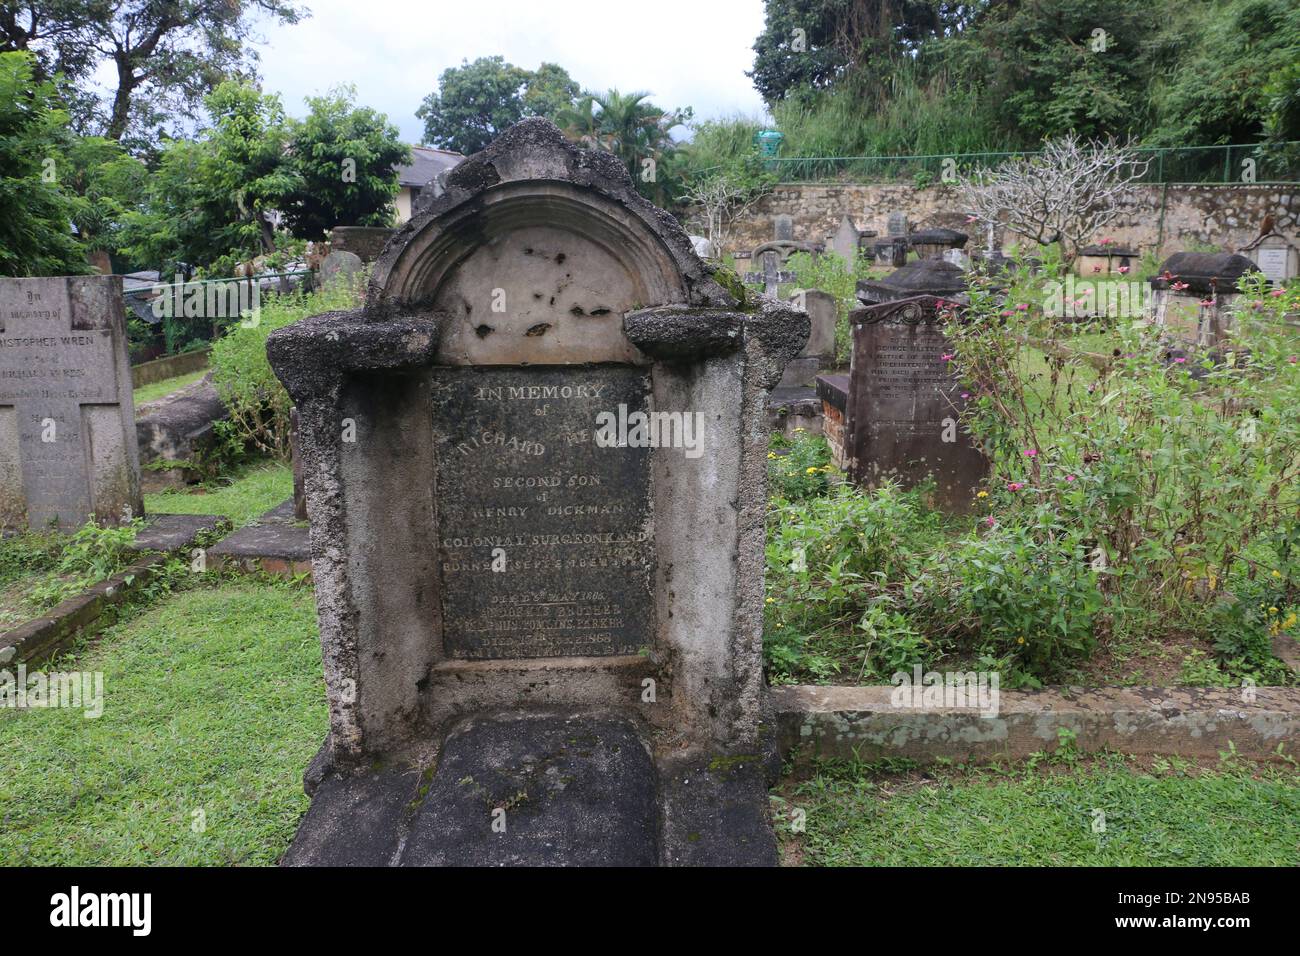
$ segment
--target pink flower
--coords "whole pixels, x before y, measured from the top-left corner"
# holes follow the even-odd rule
[[[1181,282],[1174,282],[1171,286],[1172,291],[1180,292],[1185,290],[1189,287],[1187,283]]]
[[[961,393],[961,398],[964,399],[969,399],[970,397],[970,393],[966,392],[962,392],[964,393]]]
[[[1285,294],[1285,290],[1280,288],[1271,291],[1270,295],[1274,297],[1279,297]]]
[[[1099,265],[1094,265],[1092,271],[1095,273],[1099,273],[1102,271],[1102,267]]]
[[[1014,313],[1009,310],[1003,310],[1000,314],[1001,317],[1011,317]]]
[[[1292,364],[1297,364],[1298,358],[1295,354],[1288,357],[1287,361]]]
[[[1021,490],[1023,487],[1023,483],[1019,482],[1010,482],[1007,486],[1008,490],[1014,492]]]
[[[1072,482],[1076,480],[1076,476],[1072,474],[1065,476],[1065,480],[1068,482]]]
[[[954,357],[954,355],[950,353],[946,353],[941,356],[941,360],[945,362],[951,361]]]
[[[1198,302],[1202,306],[1214,306],[1214,299],[1203,299]]]
[[[994,517],[990,515],[986,518],[984,523],[990,528],[995,527],[997,523]]]
[[[1181,364],[1186,362],[1186,357],[1175,357],[1173,361],[1176,363]]]
[[[1101,240],[1101,245],[1107,245],[1114,244],[1116,240],[1112,237],[1106,237]]]
[[[1035,449],[1026,449],[1023,453],[1026,457],[1033,458],[1037,457],[1038,451]]]
[[[1029,305],[1025,303],[1021,303],[1016,305],[1016,311],[1026,311],[1029,309]]]
[[[1121,274],[1127,274],[1130,270],[1130,266],[1120,266],[1117,271]]]

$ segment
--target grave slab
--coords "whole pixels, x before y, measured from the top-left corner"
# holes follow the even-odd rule
[[[302,525],[295,516],[294,500],[290,498],[266,512],[255,521],[234,532],[207,550],[207,559],[215,569],[229,563],[246,570],[262,570],[272,574],[293,575],[311,573],[311,552],[308,528]]]

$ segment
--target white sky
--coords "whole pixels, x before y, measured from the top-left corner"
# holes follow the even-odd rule
[[[745,73],[752,65],[752,45],[763,26],[763,0],[433,0],[305,0],[313,15],[297,25],[260,25],[256,33],[267,41],[259,45],[264,91],[279,93],[288,112],[301,117],[304,98],[344,81],[356,84],[359,103],[384,111],[409,142],[419,143],[423,124],[413,114],[425,95],[434,90],[442,70],[481,56],[500,55],[517,66],[533,70],[543,61],[561,64],[584,89],[649,90],[656,105],[665,108],[694,106],[697,119],[742,114],[761,117],[764,106]]]

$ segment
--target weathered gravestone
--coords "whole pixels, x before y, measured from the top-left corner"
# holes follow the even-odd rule
[[[446,176],[446,192],[406,226],[376,264],[364,309],[315,317],[274,332],[267,353],[300,412],[300,441],[330,716],[329,738],[307,776],[313,799],[286,864],[774,863],[774,841],[766,819],[761,631],[767,437],[764,400],[808,335],[807,317],[776,301],[741,306],[715,282],[674,220],[638,196],[623,166],[608,153],[575,149],[547,120],[524,120]]]
[[[1179,252],[1168,257],[1150,282],[1153,293],[1151,303],[1152,321],[1174,346],[1213,348],[1224,343],[1232,326],[1234,308],[1239,294],[1238,280],[1247,273],[1257,271],[1257,265],[1245,256],[1223,253],[1212,254]]]
[[[90,518],[113,522],[142,515],[140,480],[120,276],[0,279],[0,525],[11,528],[78,527]]]
[[[889,214],[887,221],[887,235],[890,237],[906,237],[909,231],[910,224],[906,214],[900,211],[896,211]]]
[[[357,281],[353,278],[364,269],[364,261],[357,255],[349,251],[336,250],[329,253],[322,262],[320,272],[322,286],[327,288],[336,284],[345,284]]]
[[[851,480],[870,487],[888,476],[909,487],[931,478],[935,482],[935,505],[957,513],[970,510],[985,472],[985,460],[958,419],[966,404],[963,388],[953,370],[952,349],[943,331],[943,309],[952,307],[952,302],[929,294],[870,306],[852,312],[853,354],[844,411],[843,457]],[[819,378],[819,393],[828,388],[834,383]]]
[[[861,234],[851,218],[847,214],[842,217],[835,233],[830,239],[829,246],[830,250],[844,260],[850,271],[855,268],[859,252]]]
[[[1249,255],[1258,265],[1259,270],[1275,285],[1285,284],[1300,275],[1300,249],[1283,235],[1275,231],[1266,233],[1240,251]]]
[[[835,352],[835,334],[838,312],[834,296],[817,288],[797,291],[789,300],[794,306],[808,313],[810,332],[807,343],[800,353],[787,364],[780,383],[780,388],[812,387],[819,371],[827,369],[833,364]]]

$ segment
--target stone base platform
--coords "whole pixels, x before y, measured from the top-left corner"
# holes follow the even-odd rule
[[[282,866],[535,866],[776,865],[778,852],[767,814],[767,790],[763,764],[756,758],[734,756],[657,767],[635,724],[615,714],[514,711],[468,717],[452,728],[436,763],[427,767],[388,767],[351,777],[328,773],[316,785],[310,806]]]
[[[246,571],[262,570],[268,573],[289,576],[312,573],[309,528],[295,521],[293,500],[289,499],[265,513],[254,522],[233,533],[206,551],[209,564],[214,570],[230,563]]]

